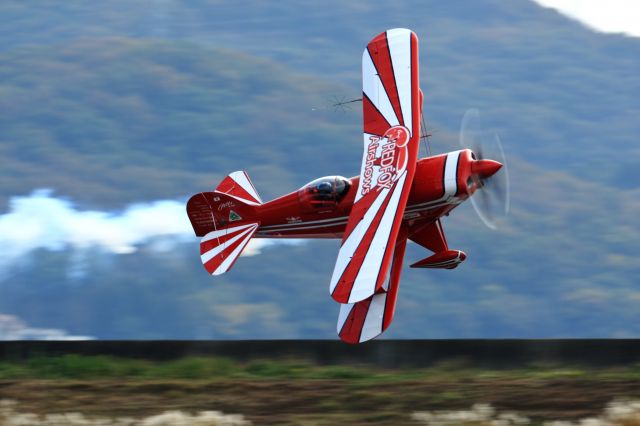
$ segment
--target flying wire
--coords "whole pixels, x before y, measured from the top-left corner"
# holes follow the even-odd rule
[[[332,105],[334,108],[334,110],[340,109],[344,110],[349,108],[351,104],[362,101],[362,98],[355,98],[357,99],[347,100],[343,100],[336,102]]]
[[[421,115],[421,134],[420,138],[423,140],[425,147],[427,156],[431,156],[431,153],[429,143],[429,138],[432,134],[428,133],[426,122],[423,112]]]

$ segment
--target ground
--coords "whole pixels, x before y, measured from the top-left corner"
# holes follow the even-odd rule
[[[246,364],[203,358],[162,363],[117,360],[106,358],[78,358],[50,364],[45,368],[37,367],[38,362],[25,365],[18,363],[0,365],[0,399],[17,401],[16,411],[41,414],[71,412],[80,412],[89,417],[144,417],[172,410],[193,413],[215,409],[228,414],[240,414],[256,425],[271,425],[389,424],[419,424],[411,418],[413,413],[421,411],[467,410],[476,403],[490,404],[499,412],[514,412],[535,422],[546,420],[576,420],[600,415],[607,403],[616,400],[640,400],[640,381],[637,367],[594,369],[539,367],[505,370],[483,370],[447,365],[424,369],[382,370],[359,366],[318,366],[299,361],[266,361]]]

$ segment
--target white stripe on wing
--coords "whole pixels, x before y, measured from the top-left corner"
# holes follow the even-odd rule
[[[355,227],[349,236],[344,242],[340,248],[330,284],[330,293],[332,294],[337,284],[366,233],[389,192],[390,188],[383,188],[360,221]]]
[[[350,313],[354,306],[354,304],[340,304],[340,309],[338,317],[337,326],[337,332],[339,335]]]
[[[365,299],[375,293],[376,283],[379,272],[381,267],[391,231],[395,219],[400,197],[402,193],[407,174],[405,170],[394,186],[392,195],[377,229],[354,282],[352,290],[349,297],[349,303],[353,303]]]
[[[372,297],[360,335],[359,342],[367,341],[377,336],[382,333],[384,310],[388,293],[383,293],[377,294]]]
[[[393,29],[386,32],[392,64],[395,77],[395,83],[397,88],[405,127],[409,128],[410,134],[413,134],[412,124],[411,73],[411,31],[406,29]]]
[[[363,69],[363,93],[371,100],[372,104],[376,107],[391,126],[395,126],[399,124],[399,121],[396,115],[382,83],[367,48],[363,53],[363,59],[362,63]]]

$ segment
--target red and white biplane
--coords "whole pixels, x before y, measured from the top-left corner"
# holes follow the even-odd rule
[[[213,192],[198,193],[188,201],[187,212],[196,235],[201,237],[200,252],[205,269],[212,275],[222,274],[231,268],[251,238],[341,238],[342,242],[330,283],[330,295],[340,304],[337,331],[342,340],[349,343],[365,342],[381,334],[389,325],[393,318],[406,244],[410,240],[431,251],[432,255],[412,264],[413,268],[454,268],[466,258],[465,252],[448,247],[440,219],[469,197],[502,167],[500,162],[479,158],[469,149],[418,159],[423,97],[419,84],[418,37],[409,29],[391,29],[380,34],[370,41],[363,53],[363,132],[364,152],[359,176],[348,178],[333,176],[318,178],[296,191],[263,203],[246,173],[242,171],[230,173]]]

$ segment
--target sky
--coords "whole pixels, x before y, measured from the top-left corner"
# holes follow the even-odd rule
[[[553,8],[566,15],[579,21],[597,31],[608,33],[622,33],[636,37],[640,37],[640,1],[634,0],[532,0],[543,6]]]

